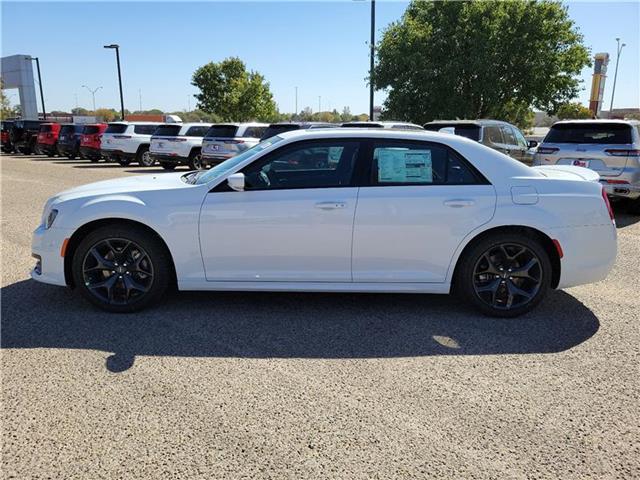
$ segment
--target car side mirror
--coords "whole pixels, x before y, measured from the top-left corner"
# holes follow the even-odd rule
[[[236,191],[244,191],[245,187],[245,175],[242,173],[234,173],[227,178],[227,182],[230,188]]]
[[[534,140],[529,140],[528,143],[528,148],[534,148],[538,146],[538,142]]]

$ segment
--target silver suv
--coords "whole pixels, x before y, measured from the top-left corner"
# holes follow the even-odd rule
[[[212,125],[206,134],[202,142],[201,156],[202,166],[214,166],[258,144],[269,124],[259,123],[226,123]]]
[[[573,165],[592,169],[600,175],[600,180],[608,194],[613,197],[627,198],[631,201],[630,207],[633,213],[640,214],[640,122],[629,120],[574,120],[556,122],[538,147],[533,165]]]

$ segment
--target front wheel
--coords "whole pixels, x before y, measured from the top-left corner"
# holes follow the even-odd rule
[[[188,165],[191,170],[200,170],[204,168],[204,166],[202,160],[201,152],[199,151],[195,151],[190,154],[190,155],[188,159]]]
[[[463,298],[485,314],[498,317],[514,317],[525,313],[533,308],[543,299],[550,287],[552,271],[551,263],[548,254],[537,240],[521,234],[495,234],[486,237],[475,244],[464,254],[457,272],[455,283],[456,289]]]
[[[75,251],[72,262],[73,278],[82,295],[95,305],[107,311],[124,313],[137,311],[159,302],[167,289],[171,276],[169,253],[161,241],[141,228],[125,226],[109,225],[97,229],[87,235]]]

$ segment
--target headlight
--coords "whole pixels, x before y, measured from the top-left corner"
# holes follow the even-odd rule
[[[58,210],[56,209],[52,209],[48,214],[45,221],[45,229],[49,229],[52,225],[56,218],[58,214]]]

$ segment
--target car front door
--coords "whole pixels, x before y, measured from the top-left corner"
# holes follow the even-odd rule
[[[405,282],[434,283],[445,282],[450,263],[455,251],[465,236],[492,218],[496,202],[495,189],[466,160],[445,145],[429,142],[372,140],[367,151],[369,170],[358,196],[353,235],[353,282]]]
[[[533,161],[533,155],[528,146],[528,142],[520,130],[516,127],[512,127],[513,132],[517,142],[520,152],[520,156],[519,160],[528,165],[532,165]]]
[[[209,193],[202,206],[200,222],[201,251],[208,281],[269,282],[351,282],[351,254],[353,222],[358,190],[353,184],[352,178],[360,149],[360,140],[331,139],[303,141],[281,147],[244,168],[245,191],[230,191],[225,181]]]
[[[504,146],[507,151],[506,153],[513,158],[520,161],[522,160],[522,154],[521,149],[518,144],[515,136],[511,126],[507,125],[501,125],[500,127],[504,140]]]

